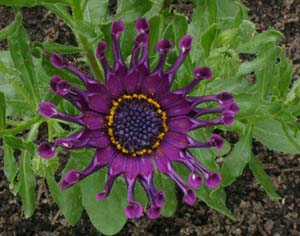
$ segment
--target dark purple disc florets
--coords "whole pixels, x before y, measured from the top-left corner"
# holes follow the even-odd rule
[[[72,103],[81,113],[77,115],[68,115],[57,110],[54,104],[46,102],[40,104],[39,113],[46,118],[54,118],[75,123],[83,127],[80,131],[74,133],[67,137],[58,138],[51,142],[43,142],[39,147],[39,155],[44,158],[54,157],[56,148],[60,146],[66,149],[95,148],[95,154],[89,166],[82,170],[68,170],[60,184],[63,189],[69,188],[84,178],[104,167],[108,167],[107,178],[103,191],[96,195],[96,200],[100,201],[108,196],[112,188],[114,182],[120,175],[124,176],[128,191],[128,204],[125,209],[125,214],[130,218],[138,218],[142,216],[145,208],[148,217],[154,219],[160,216],[162,207],[165,201],[165,193],[161,190],[157,190],[153,182],[153,177],[156,169],[170,178],[183,191],[183,201],[191,205],[196,201],[195,189],[200,187],[203,181],[208,188],[214,188],[219,186],[221,182],[221,175],[216,172],[212,172],[202,165],[191,153],[189,149],[194,148],[209,148],[213,147],[219,149],[223,148],[223,141],[219,134],[212,134],[209,140],[202,141],[196,140],[189,136],[189,132],[204,127],[219,125],[231,125],[239,109],[231,94],[226,92],[214,95],[196,96],[189,96],[190,92],[202,81],[212,79],[212,71],[207,67],[198,67],[194,69],[193,74],[194,79],[185,87],[175,90],[171,89],[176,73],[191,49],[192,37],[186,34],[179,42],[180,53],[174,63],[165,70],[167,57],[167,53],[173,48],[173,44],[168,40],[163,39],[157,43],[156,50],[160,57],[157,65],[151,72],[149,64],[149,35],[150,25],[146,19],[141,18],[136,21],[137,33],[129,65],[125,65],[120,48],[120,37],[125,28],[124,24],[120,21],[114,22],[111,27],[112,45],[114,60],[113,65],[109,65],[105,55],[107,47],[107,42],[100,42],[97,48],[96,55],[102,65],[105,76],[105,82],[101,83],[76,68],[58,55],[52,55],[50,59],[53,65],[60,69],[67,69],[80,78],[85,86],[84,90],[70,84],[58,76],[53,76],[50,83],[52,91]],[[139,182],[146,192],[148,199],[147,206],[143,206],[135,200],[134,190],[136,182]],[[173,166],[174,161],[188,167],[190,172],[188,181],[184,181]],[[212,102],[217,106],[206,108],[201,108],[203,103]],[[218,118],[206,119],[204,117],[216,117],[210,114],[216,114]]]

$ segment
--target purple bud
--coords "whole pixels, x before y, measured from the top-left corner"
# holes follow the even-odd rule
[[[55,67],[59,69],[64,68],[67,64],[62,56],[61,56],[57,54],[52,54],[50,57],[51,62]]]
[[[142,205],[138,202],[130,202],[125,209],[125,213],[129,219],[131,219],[140,218],[143,214],[143,209]]]
[[[164,40],[160,40],[157,44],[156,47],[156,51],[160,54],[164,54],[169,51],[173,48],[173,45],[171,41],[163,39]]]
[[[74,170],[69,170],[65,175],[64,177],[64,181],[69,184],[72,184],[77,183],[80,179],[80,172],[78,170],[72,169]]]
[[[124,23],[120,20],[116,20],[118,21],[113,22],[111,26],[111,31],[112,35],[116,36],[114,37],[119,37],[120,33],[122,33],[125,29]]]
[[[209,67],[198,67],[194,69],[193,74],[194,78],[200,80],[206,80],[211,78],[212,76],[212,72]]]
[[[100,201],[106,198],[107,196],[107,191],[105,191],[98,193],[96,196],[96,200],[99,201]]]
[[[150,29],[150,26],[148,21],[144,18],[138,18],[136,21],[136,28],[139,33],[144,33],[148,34]]]
[[[192,44],[192,37],[190,35],[187,35],[183,36],[179,43],[179,49],[180,47],[183,53],[184,53],[188,52],[191,48]]]
[[[165,193],[163,191],[159,191],[156,196],[155,199],[155,204],[160,207],[165,203]]]
[[[38,111],[40,115],[46,118],[50,118],[58,114],[58,113],[54,104],[50,102],[43,102],[39,104],[39,109]]]
[[[48,159],[54,156],[55,154],[55,145],[54,147],[53,143],[45,142],[43,142],[39,145],[38,150],[38,154],[43,158]]]
[[[220,174],[218,173],[209,173],[209,174],[206,180],[206,186],[209,188],[214,188],[218,187],[221,183],[222,179]]]
[[[201,176],[197,173],[195,172],[191,172],[191,174],[190,174],[188,179],[189,183],[194,189],[199,188],[202,184],[202,180]]]
[[[234,121],[235,117],[235,113],[234,113],[230,111],[226,110],[222,113],[222,117],[221,117],[224,124],[224,125],[228,126],[232,125],[232,124]]]
[[[147,210],[147,215],[149,219],[157,219],[161,214],[161,207],[155,206],[157,207],[152,207]]]
[[[100,42],[99,41],[96,51],[96,56],[98,59],[102,59],[104,56],[104,52],[106,51],[107,47],[107,43],[104,41]]]
[[[58,82],[62,80],[61,77],[60,77],[56,75],[52,77],[50,81],[50,86],[52,90],[52,91],[56,93],[56,92],[57,88],[56,90],[57,84]]]
[[[236,114],[237,113],[238,113],[240,109],[237,103],[234,102],[232,103],[229,105],[228,104],[227,110],[232,112]]]
[[[57,83],[57,88],[56,86],[57,91],[56,91],[59,95],[63,96],[67,95],[70,91],[70,87],[69,83],[65,80],[62,80]]]
[[[140,46],[145,45],[148,41],[148,36],[146,34],[142,33],[140,34],[138,34],[135,38],[135,44],[136,46]]]
[[[224,93],[221,93],[216,96],[220,103],[222,104],[231,103],[233,100],[233,98],[231,94],[227,92],[222,92]]]
[[[196,200],[196,196],[194,190],[192,189],[187,189],[185,193],[183,198],[184,202],[188,204],[189,205],[194,205]]]
[[[220,135],[216,134],[212,134],[211,138],[210,136],[210,141],[211,145],[215,147],[219,150],[223,148],[224,143],[222,137]]]

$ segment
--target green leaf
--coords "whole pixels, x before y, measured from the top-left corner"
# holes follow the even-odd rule
[[[216,24],[211,24],[208,29],[204,32],[201,38],[201,43],[204,50],[206,56],[208,56],[210,51],[211,46],[213,43],[218,31]]]
[[[162,190],[165,192],[167,201],[165,203],[163,206],[162,213],[163,216],[168,217],[172,216],[175,213],[177,205],[176,191],[174,182],[169,179],[164,175],[160,173],[156,173],[154,176],[154,182],[157,189]]]
[[[21,155],[20,168],[19,177],[18,177],[20,185],[19,189],[19,193],[23,204],[25,218],[29,218],[33,213],[35,209],[35,190],[36,184],[35,177],[33,171],[31,167],[31,158],[29,152],[25,151],[23,151]]]
[[[20,26],[22,22],[22,15],[19,13],[18,13],[15,18],[15,19],[11,24],[0,31],[0,41],[5,39],[16,31],[17,31]]]
[[[271,199],[276,200],[282,199],[281,198],[281,196],[277,194],[272,182],[270,178],[265,171],[261,162],[253,155],[250,156],[249,166],[253,174],[258,182],[263,188]]]
[[[20,72],[20,76],[22,80],[22,84],[25,89],[26,93],[28,93],[29,98],[28,102],[29,102],[33,109],[36,109],[39,101],[39,91],[37,88],[37,80],[35,72],[35,68],[33,62],[32,57],[29,46],[29,37],[24,27],[19,27],[18,31],[8,37],[8,42],[11,56],[15,65],[16,69]]]
[[[152,8],[153,2],[148,0],[144,0],[142,3],[138,0],[133,0],[121,1],[119,0],[117,6],[118,6],[117,11],[117,13],[115,17],[116,19],[120,19],[124,21],[125,22],[130,22],[134,21],[141,16],[142,16]]]
[[[4,130],[6,127],[6,105],[5,96],[3,92],[0,92],[0,130]]]
[[[185,35],[186,35],[188,26],[187,21],[187,17],[181,14],[175,14],[173,17],[173,23],[174,39],[175,39],[173,43],[175,44],[173,45],[178,45],[179,42],[181,38]],[[157,27],[156,25],[155,27]]]
[[[14,156],[13,149],[7,144],[5,140],[5,135],[3,138],[3,144],[4,156],[3,154],[4,162],[4,172],[9,182],[12,184],[15,182],[15,178],[17,174],[17,171],[18,169],[16,160]]]
[[[57,43],[50,41],[46,41],[44,42],[34,42],[33,46],[35,47],[39,47],[45,49],[47,52],[52,53],[65,54],[69,54],[78,53],[83,51],[84,50],[78,47],[69,45],[65,45]]]
[[[234,182],[236,178],[240,176],[249,160],[251,154],[252,140],[252,127],[248,125],[246,128],[245,132],[241,137],[237,144],[235,144],[233,149],[230,154],[226,156],[224,162],[223,166],[221,170],[222,180],[222,186],[227,186]]]
[[[193,46],[190,53],[192,62],[197,65],[203,64],[204,53],[203,49],[201,45],[201,40],[202,34],[206,31],[210,24],[211,24],[215,23],[216,5],[215,6],[216,2],[215,0],[210,1],[204,0],[197,0],[196,3],[196,7],[193,13],[192,20],[188,28],[188,32],[193,38]]]
[[[90,0],[88,1],[84,11],[84,20],[90,22],[97,24],[102,23],[106,23],[111,21],[112,20],[110,16],[109,15],[109,5],[108,0],[101,0],[103,1],[97,0]]]
[[[83,210],[81,193],[80,188],[78,184],[76,184],[70,188],[63,190],[60,187],[53,177],[48,175],[47,180],[48,185],[52,196],[54,200],[59,207],[60,210],[70,225],[74,225],[78,222],[81,216]],[[85,167],[73,151],[67,165],[63,171],[62,176],[70,169],[81,169]],[[86,161],[90,160],[89,155]]]
[[[264,31],[266,32],[256,34],[253,38],[252,36],[248,41],[243,44],[239,45],[238,50],[241,53],[249,53],[253,54],[258,52],[264,45],[270,43],[270,42],[274,43],[284,38],[283,34],[278,31],[271,29],[267,31]]]
[[[12,0],[1,0],[0,3],[6,6],[26,7],[32,7],[38,5],[40,5],[46,3],[61,3],[68,4],[72,1],[70,0]]]
[[[25,150],[29,152],[29,153],[33,155],[35,152],[35,147],[33,143],[31,142],[27,142],[20,138],[13,136],[5,136],[4,139],[6,143],[6,144],[15,149]]]
[[[105,170],[99,171],[89,176],[80,182],[80,185],[82,193],[82,203],[85,208],[88,215],[93,225],[102,233],[106,235],[114,235],[122,229],[125,224],[127,219],[124,212],[127,202],[126,194],[127,190],[126,190],[124,181],[116,180],[113,189],[107,198],[101,201],[96,201],[96,194],[103,191],[106,169]]]
[[[7,115],[21,116],[26,117],[24,116],[32,111],[32,110],[29,106],[26,100],[30,100],[28,96],[21,87],[21,81],[19,77],[19,72],[14,68],[14,64],[8,51],[0,51],[0,90],[5,94],[6,102],[6,111]]]
[[[276,120],[266,120],[259,122],[255,123],[253,132],[253,136],[259,141],[267,146],[268,148],[285,153],[296,154],[300,153],[300,146],[299,148],[300,138],[298,134],[295,138],[292,130],[285,130],[280,122]]]
[[[200,186],[202,187],[197,190],[196,191],[197,197],[199,198],[206,203],[209,207],[214,209],[219,212],[225,215],[231,219],[234,220],[236,220],[235,216],[232,213],[226,206],[226,194],[223,188],[220,188],[212,190],[213,191],[209,190],[206,186]]]

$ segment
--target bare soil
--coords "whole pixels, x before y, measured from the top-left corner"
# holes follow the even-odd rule
[[[253,150],[257,157],[262,161],[278,192],[282,197],[282,201],[271,201],[255,180],[248,168],[238,180],[226,189],[228,206],[239,219],[235,222],[230,220],[224,216],[207,207],[203,202],[198,201],[196,205],[191,207],[180,202],[175,215],[169,218],[162,217],[158,220],[152,221],[145,218],[128,222],[119,235],[124,236],[130,235],[135,236],[197,236],[208,235],[223,236],[232,235],[293,236],[300,236],[300,155],[293,156],[271,151],[259,143],[254,141]],[[95,236],[99,234],[91,224],[85,212],[80,221],[74,226],[69,226],[60,213],[49,193],[46,184],[42,179],[38,179],[37,189],[38,195],[36,213],[29,219],[24,219],[20,198],[12,195],[9,190],[9,185],[4,175],[3,168],[3,151],[0,147],[0,236],[79,236],[84,235]],[[279,43],[285,48],[287,56],[294,62],[294,80],[299,76],[300,53],[299,49],[300,45],[300,0],[244,0],[245,5],[250,8],[250,16],[255,23],[259,31],[272,27],[279,30],[285,35],[285,39]],[[43,8],[23,9],[24,24],[28,31],[32,40],[41,40],[50,39],[61,43],[76,44],[74,36],[67,27],[55,16]],[[0,6],[0,29],[9,24],[13,19],[12,9]],[[176,1],[175,5],[178,10],[190,15],[192,6],[191,1]],[[8,44],[4,41],[0,43],[0,49],[5,50]]]

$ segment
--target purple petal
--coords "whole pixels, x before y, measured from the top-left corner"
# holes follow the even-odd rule
[[[140,218],[143,214],[143,209],[142,205],[138,202],[130,202],[125,209],[125,213],[129,219],[135,219]]]
[[[234,113],[230,111],[225,111],[222,113],[222,117],[221,117],[224,124],[224,125],[228,126],[232,125],[235,119],[235,113]]]
[[[65,174],[64,179],[65,182],[71,185],[72,184],[77,183],[80,179],[80,172],[78,170],[72,169],[74,170],[70,170]]]
[[[113,22],[111,26],[111,32],[114,36],[119,37],[120,33],[121,33],[125,30],[125,26],[123,22],[120,20],[116,20],[118,21]]]
[[[93,94],[88,94],[89,106],[92,109],[97,112],[106,114],[107,113],[108,113],[109,108],[110,108],[106,101],[104,100],[100,94],[92,93]]]
[[[179,132],[184,134],[191,130],[194,124],[192,121],[192,120],[185,116],[182,116],[177,118],[171,119],[169,120],[168,125],[168,129],[172,131]]]
[[[113,175],[118,175],[124,172],[125,168],[126,161],[126,157],[119,153],[118,153],[112,162],[110,166],[110,174]]]
[[[240,109],[237,103],[234,102],[232,103],[229,105],[228,104],[227,110],[232,112],[236,114],[237,113],[238,113]]]
[[[157,168],[160,172],[165,173],[165,174],[169,172],[169,169],[170,163],[167,157],[166,158],[162,152],[158,150],[155,155],[155,158],[154,158]]]
[[[147,158],[142,158],[140,162],[140,174],[143,176],[148,177],[152,175],[154,170],[154,168],[153,163],[151,159],[146,157]]]
[[[169,50],[173,49],[173,45],[171,41],[164,39],[162,40],[161,40],[157,43],[156,47],[156,51],[160,54],[166,54],[166,52],[171,51]]]
[[[123,81],[121,81],[121,78],[112,73],[108,73],[108,75],[107,80],[105,85],[108,91],[109,91],[113,98],[117,98],[121,96],[123,93],[124,92]]]
[[[97,159],[97,162],[101,165],[103,166],[108,164],[113,159],[115,152],[115,150],[109,145],[101,149],[97,149],[95,154]]]
[[[132,180],[137,178],[136,177],[139,175],[140,169],[140,160],[137,158],[128,158],[126,161],[126,163],[125,174],[127,178]]]
[[[183,53],[187,52],[191,49],[192,43],[192,37],[190,35],[186,35],[180,40],[179,45],[179,49],[180,47]]]
[[[230,102],[230,104],[233,100],[233,98],[231,94],[227,92],[225,92],[218,94],[216,97],[219,101],[221,104],[225,104]]]
[[[113,186],[115,179],[119,176],[117,175],[115,176],[108,174],[107,180],[104,187],[104,191],[101,192],[96,195],[96,200],[99,201],[100,201],[106,198],[109,194]]]
[[[160,104],[163,108],[164,109],[171,108],[169,107],[175,106],[179,104],[184,100],[182,95],[171,93],[170,93],[164,97],[160,100]]]
[[[39,109],[38,111],[40,115],[46,118],[50,118],[53,117],[58,114],[58,110],[57,112],[55,105],[53,103],[49,102],[43,102],[39,104]]]
[[[209,188],[215,188],[219,186],[221,184],[222,180],[221,175],[218,173],[209,173],[209,174],[206,180],[206,186]]]
[[[51,63],[57,68],[59,69],[63,68],[67,65],[63,57],[57,54],[54,54],[50,56]]]
[[[125,88],[129,94],[133,93],[137,91],[140,84],[142,84],[143,80],[144,79],[146,75],[142,72],[144,71],[140,71],[134,67],[134,68],[125,76],[124,81]]]
[[[177,148],[184,148],[188,147],[190,143],[186,135],[179,133],[171,131],[168,131],[165,137],[165,141],[172,145],[173,146]]]
[[[215,147],[219,150],[223,148],[224,143],[222,137],[220,135],[216,134],[212,134],[211,138],[210,136],[210,141],[211,145]]]
[[[140,33],[144,33],[148,34],[150,29],[150,27],[149,23],[146,18],[138,18],[136,21],[136,30]]]
[[[153,206],[155,207],[152,207],[147,210],[147,215],[149,219],[155,219],[159,218],[161,214],[161,209],[162,211],[161,207],[157,206]]]
[[[85,112],[84,112],[81,119],[86,127],[89,129],[94,130],[104,128],[106,124],[106,122],[105,118],[97,113],[89,111]]]
[[[164,205],[165,201],[165,193],[163,191],[159,191],[157,194],[157,196],[155,198],[155,204],[160,207]]]
[[[178,147],[173,146],[170,144],[166,142],[162,142],[157,152],[158,152],[160,156],[160,153],[162,153],[165,155],[161,158],[166,158],[170,160],[171,161],[175,161],[180,159],[180,149],[176,148]]]
[[[67,95],[70,91],[70,87],[71,88],[69,84],[66,80],[62,80],[59,76],[53,76],[50,82],[50,86],[53,92],[54,92],[62,96],[63,96]]]
[[[184,192],[184,196],[183,198],[184,202],[188,204],[189,205],[194,205],[196,201],[196,195],[193,189],[187,189],[185,193]]]
[[[194,69],[193,74],[194,78],[198,79],[199,80],[206,80],[211,78],[212,76],[212,72],[209,67],[198,67]]]
[[[171,107],[166,110],[167,114],[168,117],[179,116],[184,115],[190,112],[193,108],[188,101],[181,99],[180,103],[178,103],[175,105]]]
[[[194,189],[199,188],[202,184],[202,180],[201,176],[197,173],[195,172],[191,172],[188,179],[189,183]]]
[[[48,159],[54,156],[55,154],[55,147],[53,143],[45,142],[43,142],[39,145],[38,150],[38,154],[43,158]]]
[[[104,56],[104,52],[106,51],[107,47],[107,43],[103,41],[101,42],[99,42],[96,50],[96,56],[100,61]]]

